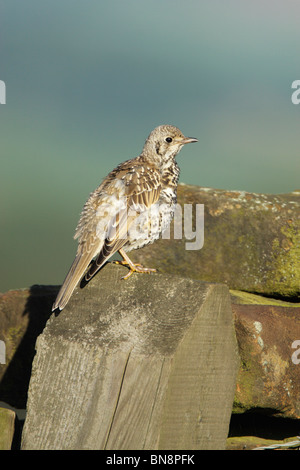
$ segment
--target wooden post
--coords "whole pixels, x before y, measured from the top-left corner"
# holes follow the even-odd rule
[[[29,390],[26,419],[22,439],[22,449],[152,449],[224,449],[226,441],[234,396],[237,370],[239,364],[229,292],[225,285],[212,284],[176,276],[157,274],[133,274],[128,281],[121,280],[127,268],[108,263],[84,289],[77,288],[68,306],[57,316],[52,315],[37,342]]]

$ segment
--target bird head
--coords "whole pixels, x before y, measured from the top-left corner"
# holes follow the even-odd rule
[[[176,127],[171,125],[162,125],[157,127],[151,132],[146,141],[143,150],[142,155],[152,160],[162,160],[164,163],[172,159],[174,159],[184,145],[188,143],[191,143],[199,141],[195,138],[189,137],[184,136],[182,132]]]

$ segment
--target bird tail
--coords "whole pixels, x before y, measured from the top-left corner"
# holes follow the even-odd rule
[[[79,253],[75,258],[64,281],[62,285],[55,301],[52,307],[52,311],[57,309],[61,310],[65,307],[69,300],[75,288],[79,281],[82,277],[92,258],[92,256],[90,253],[86,253],[83,255]]]

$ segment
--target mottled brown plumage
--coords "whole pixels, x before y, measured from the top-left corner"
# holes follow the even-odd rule
[[[83,208],[74,238],[78,240],[78,250],[74,261],[53,305],[53,310],[64,308],[78,283],[84,275],[87,282],[117,250],[125,261],[121,263],[128,265],[130,270],[126,278],[134,271],[148,273],[156,270],[133,264],[126,253],[134,249],[140,248],[156,240],[169,225],[174,214],[179,171],[175,158],[184,144],[197,141],[197,139],[185,137],[178,128],[170,125],[163,125],[154,129],[147,139],[140,156],[120,164],[105,178],[101,184],[90,196]]]

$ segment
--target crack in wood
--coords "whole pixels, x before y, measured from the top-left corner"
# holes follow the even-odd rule
[[[104,446],[104,450],[107,450],[107,446],[108,442],[111,432],[116,414],[118,407],[122,390],[124,382],[126,372],[130,356],[133,348],[131,348],[126,359],[122,376],[120,384],[120,386],[118,394],[114,411],[112,417],[107,434],[107,435]]]

